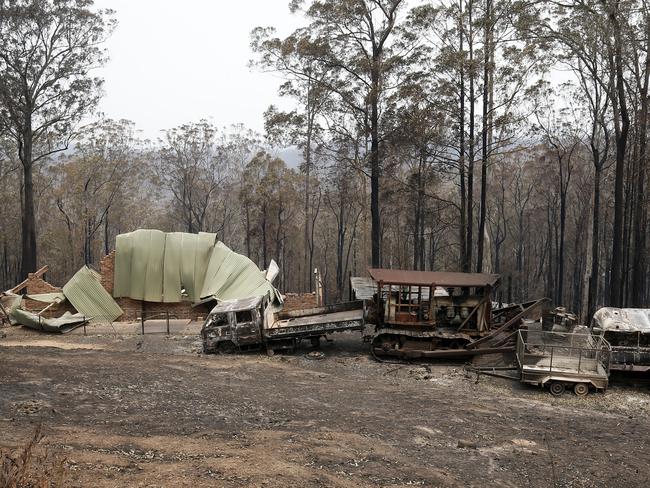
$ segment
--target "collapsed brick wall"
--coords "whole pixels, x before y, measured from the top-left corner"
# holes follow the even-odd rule
[[[149,302],[124,297],[115,299],[124,312],[124,314],[117,321],[131,321],[140,320],[143,314],[145,319],[164,318],[168,312],[170,319],[185,319],[200,320],[206,317],[210,310],[211,306],[204,304],[193,307],[191,302],[166,303]]]
[[[51,284],[39,277],[36,277],[33,273],[29,273],[26,286],[24,290],[25,294],[32,295],[50,293],[60,293],[62,289]],[[51,318],[60,316],[67,311],[71,313],[77,313],[76,309],[67,301],[50,306],[46,311],[41,314],[44,318]],[[50,304],[38,301],[28,298],[24,298],[22,302],[22,308],[27,311],[34,313],[38,313],[45,309]]]
[[[132,321],[139,320],[144,315],[145,319],[164,318],[168,312],[170,318],[189,319],[195,320],[204,318],[210,312],[210,305],[200,305],[192,308],[192,302],[163,303],[142,301],[126,297],[115,298],[115,300],[125,313],[116,320],[121,321]],[[115,257],[115,250],[114,250],[100,260],[100,281],[103,287],[113,296],[113,292]]]
[[[164,317],[168,312],[170,317],[183,319],[188,318],[194,320],[205,318],[211,309],[212,304],[193,307],[191,302],[166,303],[149,302],[123,297],[114,299],[125,313],[117,321],[132,321],[139,320],[144,312],[145,318]],[[285,293],[284,311],[296,310],[317,307],[316,293]],[[114,250],[100,260],[101,285],[113,296],[113,290],[115,259],[115,252]]]
[[[315,293],[287,293],[283,295],[284,299],[284,303],[283,310],[288,311],[312,308],[318,307]]]
[[[100,260],[100,281],[102,285],[108,292],[112,297],[113,291],[114,276],[115,254],[115,249],[105,256]]]
[[[41,278],[37,277],[32,273],[29,273],[28,276],[26,288],[26,293],[31,295],[35,294],[56,293],[61,292],[62,289],[52,285]]]

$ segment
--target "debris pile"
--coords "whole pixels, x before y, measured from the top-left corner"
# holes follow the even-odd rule
[[[282,297],[272,283],[279,269],[273,261],[268,271],[262,271],[247,257],[234,252],[216,238],[216,234],[202,232],[197,234],[142,229],[116,236],[116,249],[101,260],[101,274],[85,265],[61,288],[55,287],[42,279],[49,268],[44,266],[15,287],[3,293],[0,303],[0,314],[2,321],[15,325],[22,325],[42,331],[64,333],[88,322],[112,322],[118,319],[136,319],[138,314],[143,320],[146,313],[153,309],[159,315],[187,315],[191,309],[200,315],[202,304],[213,306],[215,302],[257,296],[267,296],[277,305],[282,304]]]

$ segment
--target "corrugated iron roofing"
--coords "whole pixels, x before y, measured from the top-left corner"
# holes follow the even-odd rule
[[[414,271],[390,269],[373,268],[369,269],[370,276],[376,281],[388,284],[409,285],[424,286],[459,287],[484,287],[489,286],[493,287],[497,285],[500,279],[499,275],[479,273],[442,272],[422,271]]]
[[[219,300],[226,300],[269,295],[273,301],[281,302],[281,296],[255,264],[247,257],[234,252],[216,239],[216,235],[211,233],[165,233],[155,230],[143,229],[117,236],[113,296],[118,297],[127,297],[155,302],[180,302],[184,296],[195,303],[206,297],[214,297]]]
[[[124,313],[121,309],[101,284],[99,274],[88,267],[84,266],[63,286],[63,293],[68,300],[75,308],[79,312],[84,316],[94,320],[103,320],[112,322]]]

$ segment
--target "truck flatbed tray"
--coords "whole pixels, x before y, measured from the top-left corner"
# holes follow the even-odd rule
[[[305,337],[349,330],[360,330],[365,326],[364,315],[364,310],[361,309],[357,310],[349,310],[340,312],[297,317],[278,321],[270,328],[264,330],[264,335],[269,338],[300,337]]]

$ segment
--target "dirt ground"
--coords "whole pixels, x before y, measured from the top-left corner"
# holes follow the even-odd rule
[[[0,448],[13,448],[24,443],[40,421],[46,436],[43,441],[51,453],[66,458],[68,486],[317,487],[397,486],[608,487],[643,487],[650,481],[650,395],[647,386],[613,385],[606,394],[592,394],[583,400],[568,393],[559,398],[511,381],[465,374],[462,363],[436,363],[425,366],[378,363],[369,358],[358,334],[340,334],[323,346],[324,360],[308,359],[309,345],[292,355],[268,356],[256,353],[228,356],[202,356],[196,327],[184,326],[169,336],[159,333],[137,334],[137,327],[104,328],[64,336],[44,335],[20,328],[0,329],[0,391]]]

